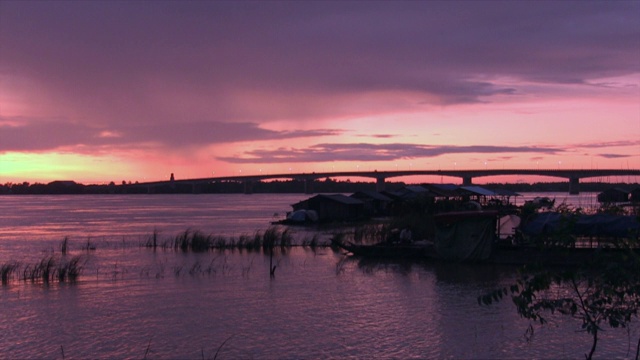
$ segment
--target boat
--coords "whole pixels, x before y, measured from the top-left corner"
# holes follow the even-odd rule
[[[332,240],[333,245],[339,247],[355,256],[374,258],[402,258],[418,260],[431,258],[435,254],[434,249],[434,243],[426,241],[421,241],[404,244],[399,243],[383,242],[368,245],[362,244],[356,244],[349,242],[343,242],[336,240]]]
[[[396,242],[386,241],[368,245],[332,240],[333,244],[345,250],[355,256],[383,258],[432,259],[453,260],[458,261],[485,260],[490,257],[494,239],[497,217],[497,211],[487,211],[475,210],[471,211],[452,212],[435,215],[436,229],[435,241],[424,240],[416,241],[405,240]]]
[[[583,216],[574,221],[575,235],[591,237],[589,242],[574,243],[570,245],[534,243],[515,243],[511,241],[500,241],[496,230],[499,214],[494,211],[465,211],[438,214],[434,216],[436,229],[434,241],[402,242],[383,242],[371,245],[365,245],[334,241],[335,245],[345,250],[353,256],[375,258],[394,258],[456,262],[468,262],[513,265],[536,264],[554,266],[570,266],[617,257],[622,252],[633,252],[640,257],[640,248],[619,246],[615,241],[625,237],[637,245],[639,224],[634,217],[608,216]],[[530,222],[524,230],[531,234],[553,236],[547,232],[555,229],[556,222],[551,221],[552,214],[544,213],[535,221]],[[544,221],[545,226],[538,226],[538,221]],[[607,224],[603,228],[595,224]],[[593,237],[598,237],[599,241],[593,241]],[[558,224],[567,224],[558,220]]]

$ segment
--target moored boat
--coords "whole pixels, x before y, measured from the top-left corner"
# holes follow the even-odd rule
[[[632,217],[610,216],[586,216],[575,219],[571,222],[558,222],[562,227],[554,225],[548,218],[543,227],[535,226],[538,222],[532,221],[526,229],[530,241],[525,243],[515,243],[511,241],[499,241],[497,226],[499,213],[491,211],[466,211],[439,214],[434,216],[436,227],[434,241],[423,241],[411,243],[399,243],[383,242],[372,245],[360,245],[349,243],[337,243],[335,244],[355,256],[383,258],[398,258],[463,262],[472,262],[515,265],[536,264],[553,266],[578,265],[598,259],[603,260],[616,256],[623,252],[633,252],[640,257],[640,249],[637,245],[639,224],[637,219]],[[559,236],[553,232],[560,229],[565,237],[570,229],[570,243],[551,242],[547,239]],[[532,235],[543,236],[543,241],[536,241]],[[541,218],[549,217],[551,213],[545,213]]]

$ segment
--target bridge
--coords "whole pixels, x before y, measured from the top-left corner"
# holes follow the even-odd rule
[[[248,194],[252,193],[252,184],[264,180],[289,179],[305,182],[305,193],[313,193],[313,182],[318,179],[329,178],[352,177],[371,178],[376,180],[376,188],[379,192],[385,189],[385,181],[390,178],[425,175],[455,177],[460,178],[463,185],[472,185],[473,178],[508,175],[529,175],[544,176],[569,179],[569,194],[579,194],[579,179],[615,176],[640,176],[640,169],[593,169],[589,170],[557,169],[479,169],[475,170],[417,170],[373,171],[355,171],[276,174],[262,174],[186,179],[177,180],[173,179],[173,173],[171,180],[139,183],[135,186],[147,186],[150,193],[153,187],[175,184],[188,184],[192,186],[193,192],[197,192],[197,188],[203,184],[229,181],[242,182],[244,186],[244,192]]]

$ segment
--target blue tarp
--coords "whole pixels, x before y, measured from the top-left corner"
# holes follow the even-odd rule
[[[553,212],[544,212],[537,214],[522,227],[522,232],[526,235],[532,236],[551,235],[555,233],[568,232],[575,235],[584,236],[619,237],[637,237],[640,233],[640,223],[636,216],[627,216],[603,214],[587,215],[583,215],[565,214]]]

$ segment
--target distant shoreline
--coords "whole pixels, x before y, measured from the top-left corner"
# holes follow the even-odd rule
[[[152,188],[143,184],[131,183],[100,185],[86,185],[72,181],[55,181],[47,184],[37,183],[31,184],[27,182],[0,184],[0,195],[21,195],[90,194],[219,194],[245,193],[244,183],[233,181],[200,185],[195,189],[189,184],[158,185]],[[502,189],[517,192],[569,192],[569,182],[539,182],[537,183],[498,183],[478,184],[478,186],[490,189]],[[371,182],[359,182],[327,180],[313,182],[313,193],[344,193],[360,191],[376,191],[376,184]],[[252,187],[252,193],[305,193],[305,182],[291,180],[289,181],[255,182]],[[629,191],[640,188],[640,183],[620,183],[580,182],[580,192],[600,192],[614,188],[619,188]],[[399,189],[407,185],[421,185],[419,184],[408,184],[401,182],[387,182],[386,189],[391,191]]]

